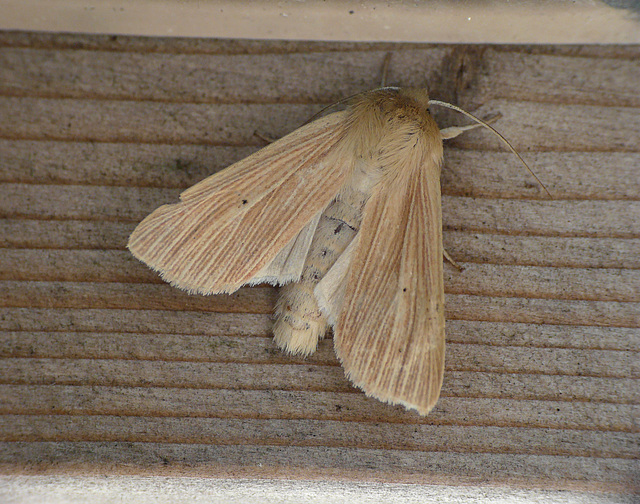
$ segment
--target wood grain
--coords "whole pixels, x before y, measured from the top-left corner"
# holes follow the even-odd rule
[[[499,47],[160,39],[0,32],[0,115],[0,172],[0,470],[13,474],[104,474],[316,478],[364,481],[497,485],[631,493],[640,492],[640,358],[640,188],[639,49],[635,47]],[[167,285],[126,251],[125,242],[138,221],[162,203],[174,202],[181,190],[255,151],[263,144],[254,131],[277,137],[294,129],[327,103],[378,85],[385,52],[392,51],[391,84],[429,87],[433,97],[448,99],[483,116],[501,112],[498,128],[514,143],[555,197],[549,201],[530,175],[484,131],[467,133],[446,148],[443,181],[444,246],[466,269],[461,273],[445,265],[447,328],[446,369],[441,401],[426,419],[372,400],[348,384],[328,339],[306,360],[281,354],[269,339],[275,288],[245,288],[230,296],[189,296]],[[436,113],[443,125],[463,122],[447,113]]]

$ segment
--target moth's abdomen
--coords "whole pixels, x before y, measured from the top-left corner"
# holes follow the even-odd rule
[[[283,286],[275,309],[276,319],[273,330],[276,344],[284,350],[294,354],[309,355],[315,351],[319,340],[324,336],[328,328],[327,318],[321,313],[314,295],[314,288],[334,264],[355,236],[360,226],[363,206],[368,196],[368,188],[363,192],[361,187],[349,185],[341,195],[329,205],[322,215],[315,234],[299,281]]]
[[[319,339],[323,337],[328,327],[326,319],[321,313],[315,300],[313,293],[314,283],[300,281],[302,282],[287,284],[281,288],[275,311],[276,319],[273,330],[275,342],[283,350],[294,354],[309,355],[315,351]]]

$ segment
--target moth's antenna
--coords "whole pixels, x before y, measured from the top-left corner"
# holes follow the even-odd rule
[[[385,56],[383,63],[382,72],[381,87],[384,88],[388,85],[387,84],[389,69],[392,56],[392,53],[387,53]]]
[[[486,122],[476,117],[470,113],[454,105],[437,100],[429,100],[429,105],[439,105],[459,112],[475,121],[480,125],[490,130],[501,139],[504,144],[509,148],[511,152],[515,154],[530,173],[549,196],[550,198],[554,198],[549,191],[521,156],[506,138],[494,128]]]

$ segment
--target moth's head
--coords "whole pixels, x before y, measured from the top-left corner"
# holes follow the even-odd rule
[[[442,151],[440,130],[434,118],[429,111],[430,99],[427,90],[423,88],[398,88],[397,95],[400,114],[406,114],[411,117],[420,124],[420,128],[425,132],[429,142],[428,149],[438,153]]]
[[[390,173],[399,173],[408,160],[414,159],[415,166],[421,166],[426,163],[439,165],[442,158],[442,138],[437,123],[428,111],[429,99],[427,91],[423,89],[386,87],[361,94],[354,99],[351,106],[353,139],[357,146],[356,151],[366,156],[375,151]],[[394,168],[396,162],[401,162],[402,166]]]
[[[417,103],[420,108],[427,110],[429,106],[429,96],[427,90],[423,88],[400,88],[398,91],[399,96],[405,97]]]

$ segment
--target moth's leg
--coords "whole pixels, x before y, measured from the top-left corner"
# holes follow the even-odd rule
[[[466,126],[454,126],[442,129],[440,131],[443,139],[451,139],[456,137],[463,133],[463,132],[483,126],[482,124],[473,124]],[[490,124],[498,120],[501,116],[501,114],[497,114],[489,119],[485,120],[485,124]]]
[[[446,250],[447,249],[443,249],[443,254],[445,259],[454,267],[460,272],[461,272],[465,269],[464,268],[452,258]]]
[[[255,132],[254,130],[254,135],[256,136],[267,143],[268,144],[275,142],[277,140],[262,134],[256,130]]]
[[[442,135],[443,139],[449,139],[454,138],[466,131],[470,130],[483,125],[481,124],[474,124],[466,126],[458,127],[450,127],[440,130]],[[457,263],[449,254],[444,248],[443,253],[445,259],[454,267],[460,272],[462,272],[464,268]],[[488,123],[496,121],[501,116],[499,114],[484,122]]]

